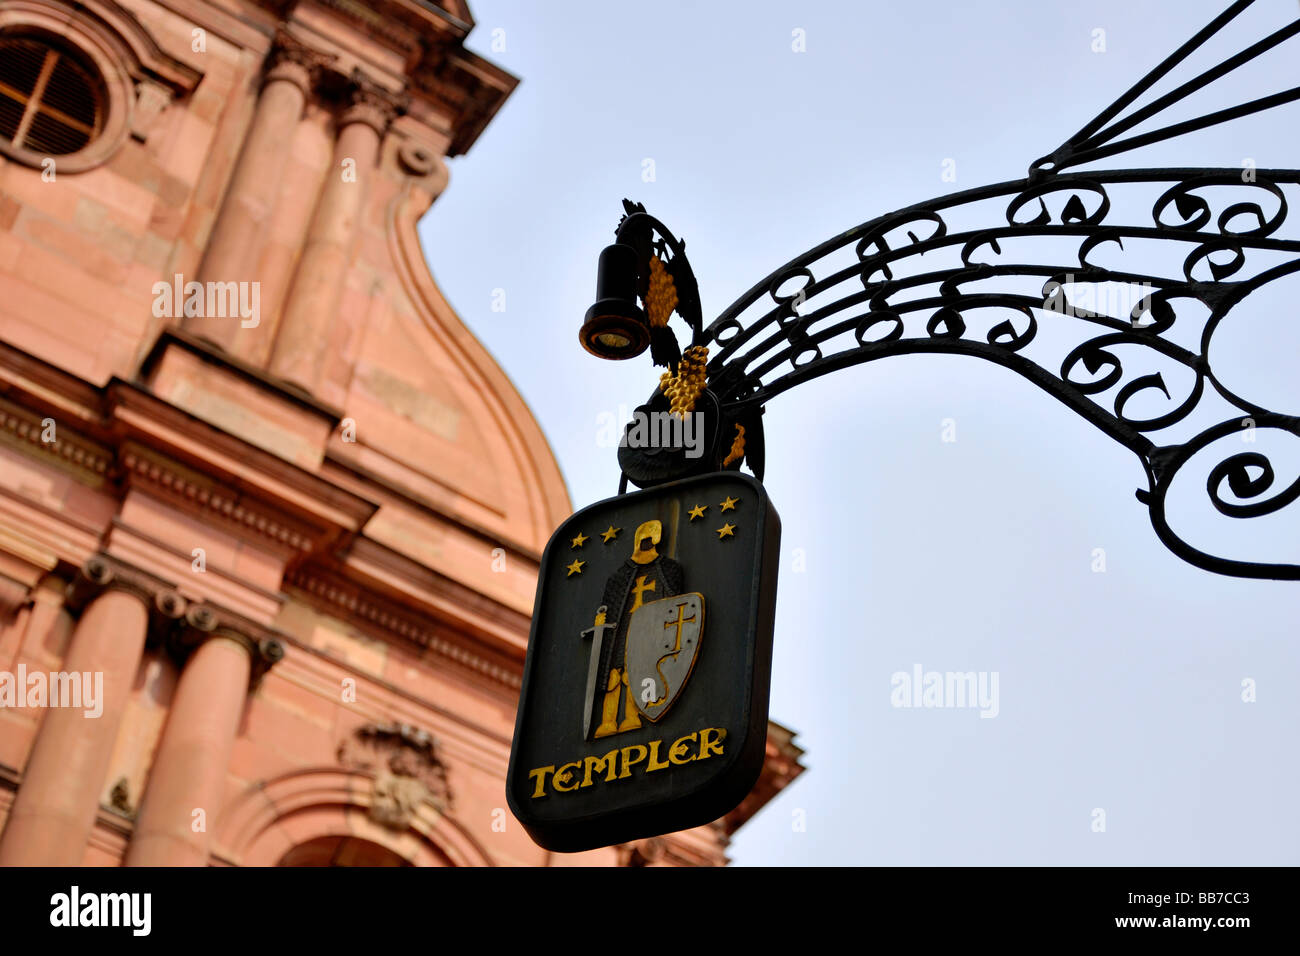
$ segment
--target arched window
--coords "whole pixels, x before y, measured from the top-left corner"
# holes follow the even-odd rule
[[[88,60],[69,47],[40,35],[0,35],[0,139],[15,148],[49,156],[69,155],[84,149],[103,128],[106,99],[103,82]]]

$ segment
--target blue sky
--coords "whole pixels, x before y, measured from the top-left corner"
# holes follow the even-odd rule
[[[798,731],[809,771],[738,833],[730,852],[736,864],[1294,864],[1300,860],[1300,770],[1285,755],[1300,724],[1297,583],[1220,578],[1184,563],[1161,545],[1133,491],[1146,482],[1133,454],[1012,372],[968,357],[902,356],[835,373],[778,397],[767,408],[768,490],[784,522],[771,717]],[[600,362],[579,349],[576,328],[593,297],[596,255],[612,237],[624,196],[641,201],[687,242],[708,320],[785,260],[857,223],[932,196],[1023,176],[1029,161],[1051,150],[1224,7],[1220,2],[829,2],[625,3],[474,0],[477,27],[467,44],[522,78],[519,88],[468,155],[453,161],[451,183],[420,227],[433,272],[455,308],[515,381],[553,443],[576,508],[617,491],[615,450],[600,446],[600,417],[644,402],[659,379],[647,356],[625,363]],[[1277,412],[1300,413],[1293,298],[1276,296],[1227,329],[1216,364]],[[1123,165],[1297,166],[1300,105],[1125,156]],[[1211,528],[1202,492],[1172,499],[1191,533],[1246,558],[1299,561],[1296,514]],[[893,707],[891,675],[923,670],[998,673],[999,712]],[[1284,48],[1199,102],[1213,107],[1293,86],[1295,51]],[[1300,13],[1293,0],[1260,0],[1196,65],[1266,35]],[[1300,470],[1300,453],[1279,443],[1274,464],[1284,485]],[[1242,701],[1242,680],[1254,680],[1257,700]]]

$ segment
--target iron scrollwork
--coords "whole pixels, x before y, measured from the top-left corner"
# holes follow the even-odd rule
[[[1212,554],[1181,539],[1167,521],[1167,497],[1176,477],[1194,459],[1212,458],[1204,489],[1214,510],[1228,518],[1255,519],[1278,512],[1300,498],[1300,475],[1280,478],[1266,450],[1241,445],[1245,428],[1300,440],[1300,418],[1273,412],[1249,400],[1243,383],[1222,381],[1211,363],[1215,331],[1231,316],[1239,322],[1253,293],[1300,273],[1300,238],[1289,216],[1288,198],[1300,185],[1300,170],[1205,168],[1079,169],[1103,159],[1300,99],[1300,87],[1134,135],[1131,130],[1300,32],[1298,19],[1138,109],[1134,102],[1254,1],[1238,0],[1059,148],[1030,165],[1027,177],[932,199],[863,223],[807,251],[762,279],[707,325],[691,320],[692,345],[709,349],[706,399],[720,424],[700,468],[748,466],[761,479],[763,404],[803,382],[843,368],[901,354],[942,353],[974,356],[1012,369],[1087,419],[1140,458],[1148,484],[1137,492],[1160,539],[1181,558],[1209,571],[1242,577],[1300,579],[1300,564],[1240,560]],[[687,462],[647,470],[645,456],[619,451],[624,476],[643,486],[684,473]],[[752,443],[745,454],[722,457],[737,427]]]

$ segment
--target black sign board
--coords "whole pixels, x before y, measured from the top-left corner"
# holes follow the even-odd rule
[[[779,519],[759,482],[740,472],[718,472],[608,499],[575,513],[554,533],[543,554],[507,783],[508,805],[536,842],[553,851],[579,851],[706,824],[734,808],[754,786],[764,762],[780,529]]]

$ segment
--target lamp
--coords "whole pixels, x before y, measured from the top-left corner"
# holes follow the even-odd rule
[[[586,312],[580,334],[580,341],[585,349],[600,358],[619,360],[632,358],[644,352],[650,343],[648,320],[644,312],[637,304],[637,252],[631,245],[617,242],[602,249],[598,262],[597,301]]]

